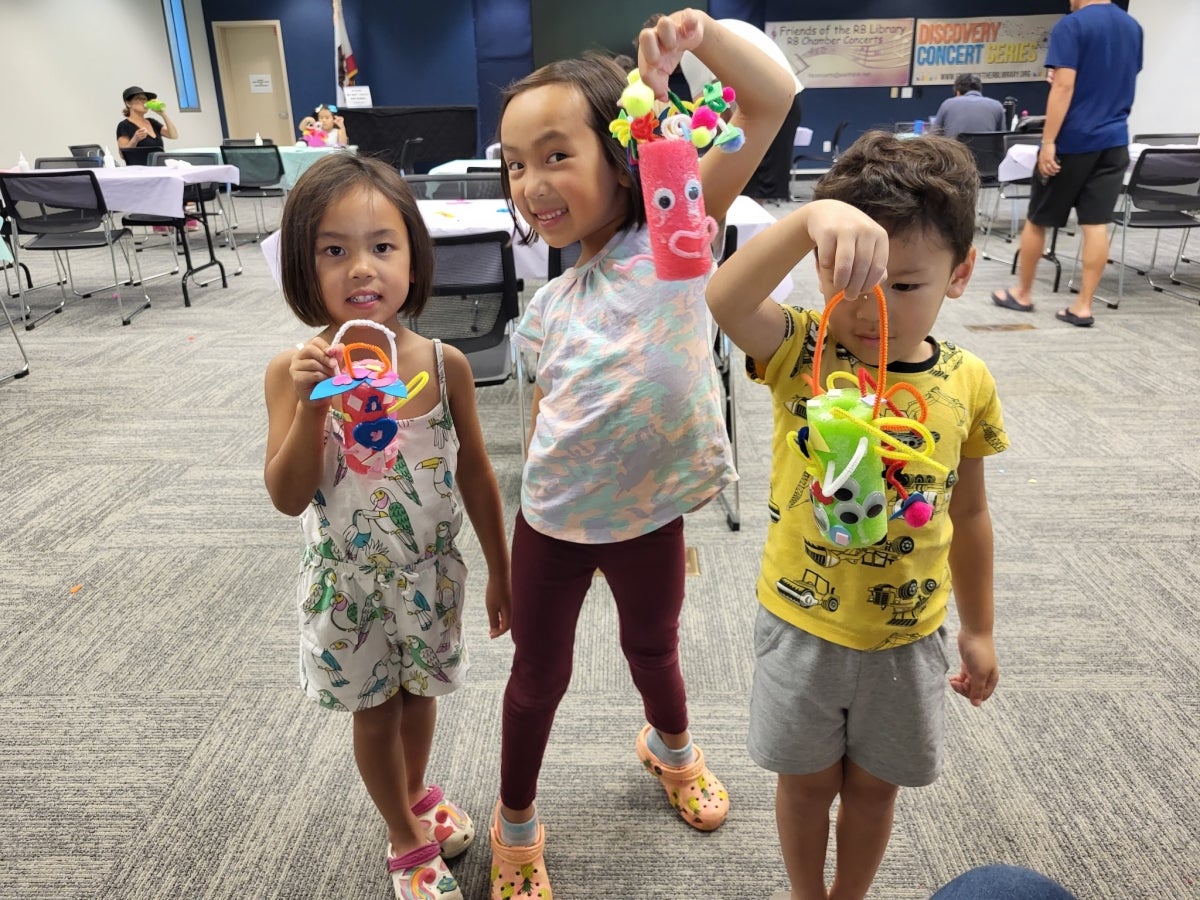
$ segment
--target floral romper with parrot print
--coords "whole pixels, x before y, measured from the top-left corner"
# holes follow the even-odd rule
[[[434,341],[438,376],[423,389],[440,391],[442,401],[423,417],[397,420],[399,448],[394,465],[381,473],[361,474],[347,466],[343,446],[343,424],[336,411],[331,410],[326,428],[323,475],[319,489],[300,519],[306,543],[297,598],[301,635],[300,658],[301,684],[308,696],[327,708],[353,711],[377,706],[402,690],[421,696],[437,696],[454,690],[466,676],[467,658],[461,619],[466,569],[455,541],[462,523],[462,505],[454,479],[459,444],[446,396],[442,344]]]

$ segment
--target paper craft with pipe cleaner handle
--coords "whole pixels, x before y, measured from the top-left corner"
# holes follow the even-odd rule
[[[333,413],[344,421],[343,444],[347,465],[360,474],[379,473],[391,468],[395,461],[399,444],[399,427],[394,413],[419,393],[429,380],[428,372],[420,372],[406,384],[400,381],[395,369],[396,349],[394,332],[381,324],[368,320],[349,320],[341,326],[331,341],[331,346],[338,345],[349,328],[370,327],[385,333],[390,351],[390,358],[377,346],[361,341],[343,346],[342,365],[334,358],[335,375],[317,384],[309,396],[313,401],[341,395],[341,408]],[[355,350],[373,354],[374,359],[354,360],[351,355]]]

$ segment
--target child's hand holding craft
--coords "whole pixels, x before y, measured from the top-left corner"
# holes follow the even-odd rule
[[[668,98],[668,81],[671,74],[677,67],[684,52],[698,47],[704,38],[704,14],[692,9],[687,9],[659,19],[653,29],[644,29],[639,36],[639,48],[638,65],[643,81],[653,90],[656,97],[664,101]]]
[[[323,411],[327,410],[331,402],[331,397],[312,399],[311,395],[315,386],[336,374],[335,357],[340,357],[342,349],[341,345],[331,347],[322,337],[316,335],[306,343],[297,345],[297,351],[292,360],[290,371],[300,403],[304,406]]]
[[[848,296],[855,297],[870,291],[873,286],[885,281],[889,247],[887,230],[855,208],[836,200],[817,200],[805,206],[807,231],[815,247],[817,265],[828,272],[829,280],[834,292],[844,291]]]

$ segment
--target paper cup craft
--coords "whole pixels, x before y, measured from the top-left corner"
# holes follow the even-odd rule
[[[898,478],[905,464],[917,459],[946,475],[948,468],[930,458],[935,441],[923,423],[928,410],[923,398],[913,386],[901,381],[888,388],[886,384],[887,336],[886,302],[882,289],[877,285],[873,290],[879,309],[881,335],[878,386],[863,368],[856,375],[846,372],[831,372],[824,390],[819,383],[821,358],[830,311],[844,299],[844,291],[831,298],[820,320],[811,376],[806,376],[814,394],[806,405],[808,425],[788,435],[789,444],[804,460],[813,480],[810,489],[814,518],[822,535],[834,546],[846,548],[868,547],[886,538],[889,520],[901,518],[913,528],[923,526],[933,514],[933,505],[922,492],[909,493]],[[916,419],[904,416],[890,398],[902,390],[914,398],[920,414]],[[899,497],[889,516],[886,488],[890,485]],[[837,387],[839,381],[849,381],[854,387]],[[880,415],[884,405],[891,415]]]
[[[628,75],[629,84],[621,98],[622,113],[610,123],[610,133],[628,150],[631,166],[638,167],[653,256],[638,255],[619,268],[627,269],[639,259],[652,258],[658,279],[670,282],[706,276],[713,265],[710,246],[719,226],[705,211],[697,150],[712,144],[728,152],[738,150],[745,141],[741,130],[722,121],[719,116],[734,99],[734,91],[717,83],[705,85],[703,101],[691,105],[670,94],[675,111],[667,109],[658,117],[653,112],[654,94],[641,80],[637,69]]]
[[[336,374],[319,383],[309,397],[315,400],[341,395],[341,412],[336,414],[344,421],[343,449],[348,467],[361,474],[382,473],[394,465],[398,450],[399,427],[394,413],[415,396],[428,383],[428,372],[421,372],[406,384],[400,381],[395,369],[395,334],[384,326],[368,320],[351,320],[342,325],[332,340],[332,345],[338,345],[350,327],[372,327],[386,334],[390,351],[390,358],[377,346],[367,343],[350,343],[343,347],[343,367],[335,362]],[[377,358],[356,361],[351,356],[354,351],[369,352]]]

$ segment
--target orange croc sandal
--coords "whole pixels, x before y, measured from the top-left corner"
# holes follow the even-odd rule
[[[450,859],[462,854],[473,842],[475,827],[469,816],[456,804],[446,799],[441,788],[436,784],[430,786],[422,799],[411,809],[431,839],[439,843],[443,858]]]
[[[497,808],[490,827],[490,837],[493,852],[490,877],[491,889],[490,900],[552,900],[553,896],[544,860],[545,830],[539,822],[535,844],[527,846],[510,846],[501,842]]]
[[[465,900],[454,876],[449,871],[440,854],[439,845],[431,840],[429,844],[401,856],[394,855],[392,847],[388,846],[387,868],[391,878],[396,900]]]
[[[726,820],[730,805],[728,794],[723,785],[706,766],[703,753],[699,747],[695,746],[695,759],[683,767],[674,767],[662,762],[648,747],[647,740],[652,726],[647,724],[637,738],[636,747],[638,756],[646,770],[659,779],[665,790],[672,807],[676,808],[685,822],[701,831],[715,830]]]

